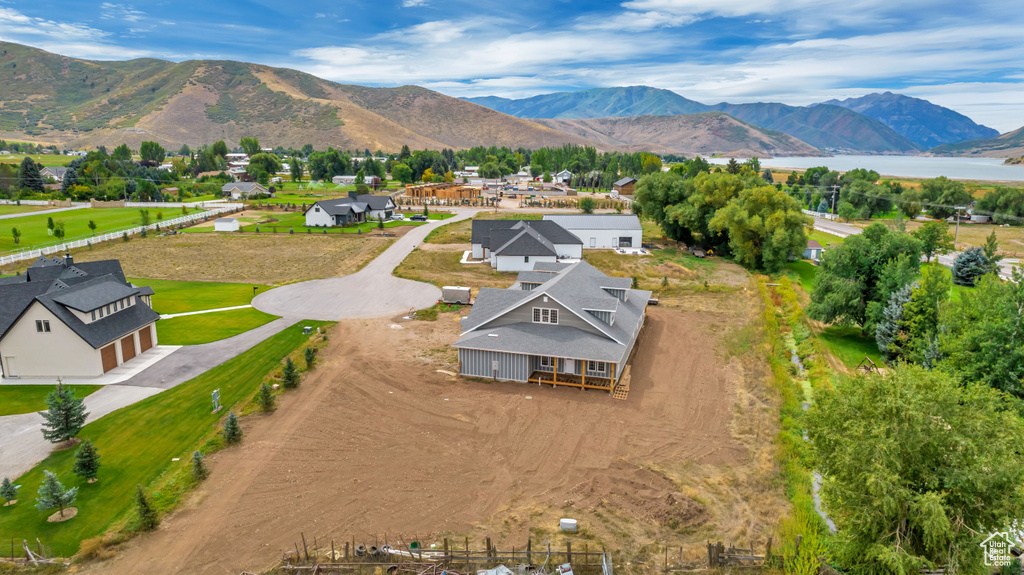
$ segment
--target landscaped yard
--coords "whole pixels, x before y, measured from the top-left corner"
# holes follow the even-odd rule
[[[227,411],[250,399],[266,375],[279,368],[282,359],[302,347],[311,337],[302,333],[302,326],[326,326],[329,322],[301,321],[237,357],[185,383],[104,417],[86,426],[79,437],[93,441],[102,459],[97,483],[89,484],[72,473],[75,448],[55,452],[17,481],[22,487],[18,505],[0,508],[0,523],[3,537],[44,541],[59,556],[69,556],[76,552],[82,540],[102,534],[125,518],[133,507],[136,483],[148,487],[161,479],[167,480],[190,465],[192,451],[219,445],[217,439],[210,443]],[[40,512],[31,504],[43,476],[43,470],[54,471],[65,486],[80,488],[75,506],[80,510],[76,518],[62,523],[47,523],[48,512]],[[174,505],[188,485],[168,481],[152,497],[157,509],[167,509]],[[210,410],[210,392],[214,389],[220,389],[222,404],[228,408],[213,415]]]
[[[1,385],[0,390],[0,416],[35,412],[48,409],[45,400],[49,392],[53,390],[56,386],[44,385]],[[77,397],[82,398],[100,389],[103,386],[83,385],[64,386],[72,389]]]
[[[338,234],[342,233],[353,234],[373,232],[379,228],[379,221],[368,221],[360,224],[341,227],[310,227],[305,225],[305,215],[300,212],[292,212],[284,214],[267,214],[278,221],[261,224],[255,222],[242,226],[241,232],[256,232],[258,227],[259,233],[285,233],[306,234]],[[419,226],[427,222],[412,221],[407,218],[417,212],[407,212],[403,214],[407,219],[399,221],[385,221],[383,225],[387,228],[403,226]],[[428,220],[441,220],[453,217],[454,213],[429,213]]]
[[[0,204],[0,215],[23,214],[50,209],[52,209],[48,206],[27,205],[5,204]],[[3,223],[5,224],[14,221],[21,221],[13,218]]]
[[[795,274],[801,286],[809,295],[812,290],[814,278],[816,274],[817,268],[813,264],[806,260],[800,260],[786,264],[785,269]]]
[[[152,300],[154,310],[162,314],[175,314],[187,312],[245,305],[249,304],[254,296],[254,287],[258,288],[255,293],[261,293],[271,287],[259,284],[210,282],[204,281],[183,281],[129,278],[134,285],[151,287],[155,293]]]
[[[158,340],[160,345],[194,345],[216,341],[240,334],[275,320],[277,317],[252,308],[239,309],[162,319],[157,322]]]
[[[87,225],[90,220],[95,222],[97,227],[95,234],[101,234],[139,226],[140,210],[136,208],[116,208],[100,209],[85,208],[58,213],[29,215],[4,222],[5,233],[0,234],[0,251],[10,251],[60,243],[50,234],[47,224],[49,218],[65,224],[65,240],[82,239],[94,235]],[[151,223],[157,223],[162,220],[172,219],[183,215],[182,208],[166,207],[168,208],[148,208]],[[11,232],[10,227],[17,227],[22,234],[19,244],[15,245]],[[194,213],[196,209],[187,209],[187,213]]]

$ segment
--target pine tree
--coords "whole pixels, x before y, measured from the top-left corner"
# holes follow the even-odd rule
[[[233,412],[229,412],[228,416],[225,422],[223,430],[223,437],[228,445],[232,445],[241,441],[242,435],[242,430],[238,422],[237,416]]]
[[[823,198],[819,203],[816,211],[820,213],[829,213],[829,206],[828,202]]]
[[[981,248],[973,247],[961,253],[955,260],[952,270],[953,282],[959,285],[970,286],[974,286],[977,279],[989,271],[990,268],[989,263]]]
[[[63,517],[63,510],[73,504],[77,494],[77,488],[65,488],[58,480],[55,474],[47,470],[44,473],[44,479],[38,490],[38,495],[36,499],[36,508],[43,512],[54,509],[59,509],[60,516]]]
[[[271,387],[265,382],[261,384],[261,385],[256,395],[256,400],[263,412],[271,411],[274,407],[275,399]]]
[[[157,512],[145,494],[142,486],[137,484],[136,503],[136,512],[138,519],[138,526],[140,531],[153,531],[159,524],[159,518]]]
[[[17,184],[19,188],[42,192],[44,189],[45,182],[41,174],[40,166],[30,157],[25,157],[20,165],[17,176]]]
[[[429,216],[429,207],[426,205],[424,205],[423,214],[425,216]]]
[[[9,478],[5,477],[0,484],[0,498],[3,498],[7,502],[14,501],[17,497],[17,493],[19,486],[13,484]]]
[[[194,480],[199,481],[205,479],[209,474],[204,462],[204,457],[200,451],[196,450],[193,455],[192,460],[192,475]]]
[[[77,172],[74,167],[69,167],[63,175],[61,183],[61,193],[67,194],[69,188],[77,184],[78,179]]]
[[[82,399],[76,397],[73,390],[65,387],[58,381],[57,388],[49,393],[46,399],[48,410],[42,413],[44,418],[43,429],[44,438],[53,443],[62,443],[76,436],[84,425],[88,414],[85,409]]]
[[[295,365],[291,358],[287,358],[283,372],[283,385],[287,388],[294,388],[298,386],[299,380],[299,375]]]
[[[94,480],[97,476],[100,465],[99,461],[100,457],[94,445],[89,440],[85,440],[76,452],[76,460],[73,469],[74,473],[87,480]]]
[[[989,265],[989,272],[998,272],[999,266],[998,262],[1002,259],[1002,256],[997,255],[998,247],[998,240],[996,236],[995,229],[993,229],[987,238],[985,244],[982,246],[984,255]]]
[[[311,369],[315,361],[316,353],[316,348],[311,346],[305,348],[304,353],[304,358],[307,366],[307,370]]]
[[[883,319],[876,324],[875,333],[878,349],[887,361],[892,361],[901,355],[902,351],[898,345],[898,336],[903,316],[904,305],[910,301],[912,292],[918,286],[915,282],[893,292],[883,312]]]

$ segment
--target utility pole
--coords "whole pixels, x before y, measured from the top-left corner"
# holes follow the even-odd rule
[[[832,187],[832,208],[831,212],[834,216],[835,212],[835,202],[837,195],[837,190],[838,186],[834,184]]]
[[[960,219],[960,211],[966,208],[966,206],[955,206],[957,216],[955,233],[954,242],[954,252],[957,248],[957,244]]]

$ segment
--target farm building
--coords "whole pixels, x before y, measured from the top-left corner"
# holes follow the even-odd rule
[[[235,232],[240,230],[239,221],[235,218],[218,218],[214,223],[214,230],[220,232]]]
[[[635,186],[638,180],[636,178],[626,177],[616,181],[613,185],[613,190],[621,195],[627,195],[632,196],[634,192]]]
[[[461,375],[525,382],[554,384],[613,391],[632,353],[644,321],[646,306],[652,292],[631,289],[631,279],[609,277],[587,263],[581,261],[572,264],[556,263],[538,263],[532,271],[520,272],[518,282],[509,289],[482,288],[469,315],[462,320],[462,335],[453,346],[458,350]]]
[[[222,186],[222,192],[226,195],[230,195],[231,199],[246,199],[261,194],[273,196],[267,188],[260,184],[255,182],[230,182]]]
[[[820,257],[824,250],[820,243],[815,240],[808,240],[806,247],[803,253],[803,258],[817,261]]]
[[[411,185],[407,185],[405,191],[404,195],[408,197],[417,198],[460,199],[472,199],[481,196],[481,190],[477,188],[464,186],[460,184],[452,183],[429,183],[431,184]]]
[[[636,215],[628,215],[609,214],[605,215],[545,215],[544,220],[556,223],[580,239],[585,249],[609,249],[623,247],[640,247],[642,240],[642,228],[639,219]]]
[[[540,262],[554,263],[560,260],[581,258],[583,245],[580,239],[553,222],[538,220],[472,220],[471,241],[472,257],[476,259],[489,259],[492,267],[499,271],[517,271],[532,270],[535,263]]]
[[[134,287],[126,280],[120,264],[116,259],[76,264],[69,254],[65,259],[40,257],[23,275],[0,279],[0,358],[4,377],[88,377],[99,376],[157,345],[155,323],[160,317],[150,306],[151,288]]]
[[[324,227],[339,226],[362,222],[369,220],[388,219],[394,214],[395,204],[390,196],[381,196],[365,194],[360,196],[355,192],[349,192],[349,197],[318,201],[308,208],[305,213],[306,226]]]

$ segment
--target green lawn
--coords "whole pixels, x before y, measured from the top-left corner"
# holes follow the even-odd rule
[[[817,230],[813,230],[806,235],[809,240],[812,239],[818,241],[820,245],[827,248],[830,245],[839,245],[844,242],[845,238]]]
[[[816,274],[817,267],[808,261],[803,260],[786,264],[785,269],[795,275],[804,291],[809,294],[812,291],[813,281]]]
[[[172,314],[245,305],[249,304],[254,297],[253,284],[227,283],[196,281],[183,281],[128,278],[136,286],[151,286],[155,293],[152,300],[154,310],[162,314]],[[265,291],[271,286],[257,285],[258,293]]]
[[[0,206],[0,215],[23,214],[50,209],[49,206],[25,205],[18,205],[4,204]]]
[[[34,161],[45,167],[64,166],[78,157],[73,156],[69,156],[49,154],[33,154],[29,155],[23,154],[12,154],[10,155],[0,156],[0,163],[7,163],[17,165],[21,163],[26,156],[33,158]]]
[[[222,404],[229,407],[250,399],[267,374],[279,368],[282,359],[305,344],[311,337],[302,333],[302,326],[323,327],[331,322],[301,321],[237,357],[183,384],[113,413],[85,427],[79,436],[94,442],[102,459],[98,482],[90,485],[73,474],[74,448],[53,453],[16,482],[22,486],[18,505],[0,508],[0,540],[40,540],[58,555],[69,556],[76,552],[82,540],[102,534],[133,508],[136,483],[148,487],[163,475],[187,469],[193,450],[202,448],[227,414],[227,410],[211,414],[210,392],[220,389]],[[43,475],[43,470],[54,471],[65,486],[79,488],[77,501],[78,517],[62,523],[47,523],[48,514],[35,509],[33,501]],[[180,496],[180,492],[166,486],[152,496],[159,509],[171,508]]]
[[[245,308],[234,310],[185,316],[159,320],[157,324],[158,340],[161,345],[194,345],[216,341],[240,334],[275,320],[277,317],[252,308]]]
[[[830,326],[821,332],[819,338],[831,351],[837,357],[849,368],[854,369],[867,356],[878,365],[882,365],[883,361],[874,338],[861,335],[860,328],[854,327]]]
[[[255,224],[243,225],[241,229],[244,232],[255,232],[258,226],[260,233],[290,233],[293,228],[295,233],[326,233],[334,234],[339,233],[369,233],[378,229],[379,221],[370,221],[355,225],[325,228],[319,227],[305,227],[305,216],[300,211],[285,215],[277,216],[279,221],[268,224]],[[384,221],[384,227],[389,228],[403,226],[416,226],[423,225],[428,222],[411,221],[407,218],[415,213],[402,214],[408,219],[401,221]],[[453,217],[454,213],[429,213],[428,220],[441,220]]]
[[[47,409],[45,399],[48,393],[53,390],[56,386],[42,385],[1,385],[0,390],[0,416],[35,412]],[[64,386],[74,391],[77,397],[82,398],[100,389],[103,386],[84,385]]]
[[[47,219],[52,217],[55,222],[63,221],[65,225],[65,240],[81,239],[93,235],[88,226],[90,219],[97,224],[96,234],[100,234],[125,229],[139,225],[140,210],[135,208],[119,208],[99,209],[85,208],[59,213],[30,215],[0,222],[0,228],[4,233],[0,234],[0,251],[8,251],[58,243],[55,237],[48,234]],[[152,224],[162,220],[172,219],[183,215],[181,208],[169,207],[165,208],[148,208]],[[11,232],[11,227],[17,227],[22,233],[20,244],[15,246]],[[197,211],[190,208],[189,213]],[[164,217],[158,219],[158,213]]]

